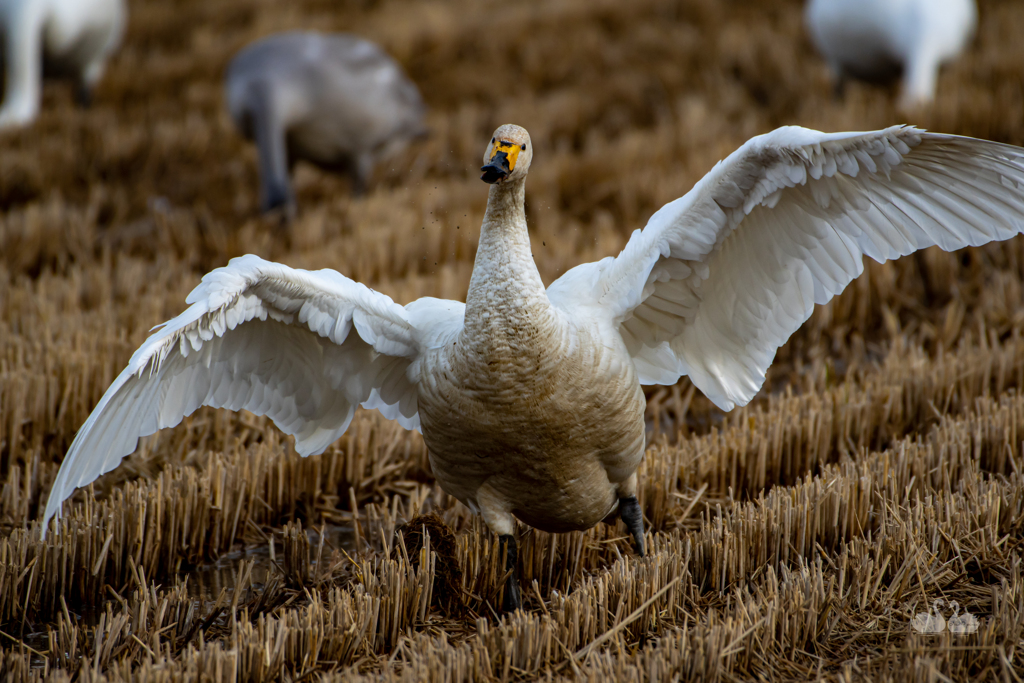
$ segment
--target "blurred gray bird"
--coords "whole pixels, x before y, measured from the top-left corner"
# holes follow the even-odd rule
[[[5,86],[3,105],[0,109],[0,129],[24,126],[32,122],[39,111],[43,72],[73,78],[78,85],[78,99],[83,104],[90,103],[92,89],[102,76],[106,60],[119,44],[123,35],[127,12],[124,0],[0,0],[0,33],[2,37]]]
[[[841,91],[845,80],[851,77],[874,82],[891,80],[902,74],[903,80],[899,103],[902,108],[909,109],[928,104],[933,100],[940,65],[961,54],[973,34],[977,21],[977,11],[973,0],[810,0],[806,6],[805,21],[814,45],[830,64],[836,79],[837,91]]]
[[[301,158],[327,170],[350,174],[354,195],[364,193],[376,161],[401,151],[413,139],[427,134],[424,120],[426,109],[418,90],[398,64],[374,43],[352,35],[293,32],[274,35],[251,44],[237,54],[228,67],[225,86],[229,112],[241,132],[257,144],[261,181],[261,206],[264,211],[283,209],[289,217],[295,211],[295,199],[288,171]]]

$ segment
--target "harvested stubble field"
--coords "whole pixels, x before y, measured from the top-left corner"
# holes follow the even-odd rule
[[[521,530],[525,612],[499,619],[493,608],[501,578],[495,538],[433,483],[421,437],[366,411],[324,455],[303,460],[266,419],[203,409],[176,428],[145,439],[138,452],[68,506],[61,533],[40,542],[38,520],[53,478],[75,431],[151,327],[183,310],[185,295],[207,271],[247,251],[297,267],[337,269],[405,303],[422,295],[464,297],[487,193],[477,174],[484,143],[497,123],[516,122],[530,129],[537,151],[528,187],[528,214],[537,262],[547,282],[578,262],[614,254],[657,207],[681,194],[746,138],[790,122],[825,130],[871,129],[906,120],[893,107],[894,91],[854,84],[838,102],[800,26],[801,2],[690,0],[386,1],[142,0],[132,2],[128,36],[88,110],[75,109],[70,85],[49,85],[37,124],[0,139],[0,674],[2,680],[454,680],[470,679],[919,680],[1021,680],[1024,637],[1024,239],[951,254],[933,250],[867,270],[842,296],[820,309],[780,352],[764,391],[748,407],[723,415],[687,383],[648,390],[650,438],[639,494],[650,529],[648,559],[634,557],[621,526],[559,536]],[[287,229],[257,215],[256,153],[234,133],[223,107],[220,78],[229,56],[248,41],[273,31],[302,27],[353,31],[379,42],[404,65],[430,105],[431,137],[378,169],[368,197],[352,199],[346,181],[301,164],[297,169],[298,219]],[[936,105],[913,122],[935,130],[1024,144],[1024,3],[984,0],[978,36],[965,58],[942,71]],[[235,589],[197,600],[186,579],[190,570],[243,547],[269,548],[269,577],[259,581],[252,560],[238,562]],[[972,636],[915,634],[910,619],[940,597],[981,620]],[[326,525],[353,530],[352,547],[335,549],[306,533]],[[441,516],[421,519],[396,535],[397,526],[429,511]]]

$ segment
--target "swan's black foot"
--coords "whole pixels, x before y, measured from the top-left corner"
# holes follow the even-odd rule
[[[502,611],[509,613],[522,608],[522,600],[517,573],[517,545],[513,535],[501,535],[499,539],[499,547],[505,548],[505,572],[511,571],[506,582],[502,604]]]
[[[635,550],[640,557],[645,557],[644,528],[643,515],[637,499],[634,495],[619,499],[619,513],[628,530],[633,537],[635,542]]]

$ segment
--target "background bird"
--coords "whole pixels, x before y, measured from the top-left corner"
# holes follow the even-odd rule
[[[974,32],[977,22],[977,11],[973,0],[810,0],[806,6],[805,21],[813,43],[831,66],[838,91],[842,90],[845,80],[849,77],[878,82],[890,81],[902,74],[900,104],[904,109],[928,104],[933,100],[940,65],[963,52]]]
[[[0,109],[0,129],[21,126],[35,120],[40,104],[43,73],[72,78],[77,84],[79,101],[87,105],[91,100],[91,91],[102,76],[107,59],[121,42],[127,15],[125,0],[0,0],[0,31],[3,37],[3,59],[5,75],[4,103]]]
[[[426,134],[425,109],[420,93],[395,61],[373,43],[352,35],[296,32],[269,36],[246,47],[233,58],[226,72],[225,85],[228,108],[238,128],[258,146],[261,185],[261,205],[264,211],[281,208],[294,213],[295,199],[288,170],[301,158],[325,169],[349,173],[354,195],[365,192],[375,163],[403,149],[411,139]]]
[[[192,306],[152,335],[135,354],[76,436],[52,488],[43,529],[74,490],[117,466],[136,446],[139,437],[176,424],[202,404],[269,415],[304,455],[321,452],[345,431],[358,404],[422,431],[434,473],[443,489],[472,508],[503,541],[510,576],[502,604],[508,611],[522,604],[516,580],[515,518],[550,532],[586,528],[620,513],[643,554],[643,521],[635,500],[636,470],[644,454],[643,384],[673,384],[684,374],[724,411],[746,403],[758,392],[778,347],[810,316],[815,303],[826,303],[862,271],[864,254],[882,262],[934,244],[948,250],[1010,237],[1024,230],[1024,150],[1008,145],[898,126],[867,133],[825,133],[789,126],[751,139],[709,172],[689,193],[658,210],[617,256],[575,267],[544,289],[531,252],[524,207],[526,179],[534,152],[528,133],[516,125],[498,127],[486,148],[481,178],[491,186],[466,303],[425,297],[404,307],[332,270],[307,272],[246,255],[206,275],[186,301]]]

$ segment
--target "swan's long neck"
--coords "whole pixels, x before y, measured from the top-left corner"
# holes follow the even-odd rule
[[[525,214],[525,177],[491,186],[466,304],[465,330],[480,339],[497,333],[507,337],[510,329],[520,336],[531,337],[551,326],[553,311],[532,255]]]

